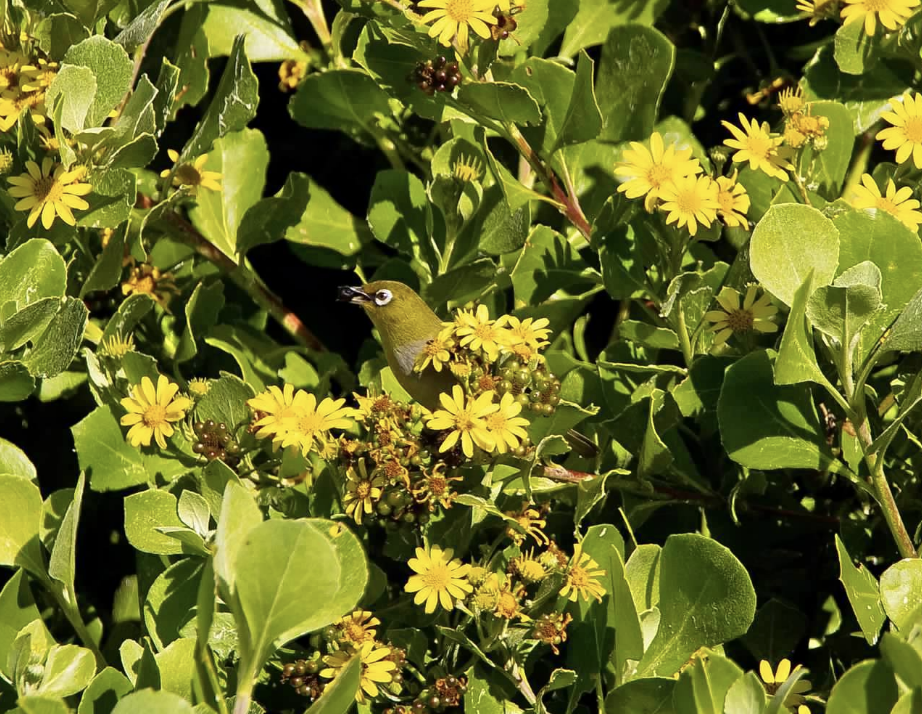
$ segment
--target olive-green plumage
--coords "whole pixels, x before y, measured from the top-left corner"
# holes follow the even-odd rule
[[[421,373],[414,372],[413,368],[416,358],[427,342],[435,338],[442,328],[442,321],[413,289],[402,283],[394,281],[375,281],[358,288],[340,288],[340,298],[361,306],[370,318],[380,334],[384,351],[388,364],[401,386],[419,403],[431,410],[437,408],[440,393],[449,392],[456,381],[448,370],[437,372],[430,367]]]

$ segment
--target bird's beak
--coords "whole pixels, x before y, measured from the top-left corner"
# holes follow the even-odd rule
[[[361,305],[372,302],[372,297],[359,288],[344,286],[338,287],[338,301]]]

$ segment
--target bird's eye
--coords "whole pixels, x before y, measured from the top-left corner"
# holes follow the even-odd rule
[[[389,290],[383,289],[375,292],[375,303],[379,306],[383,306],[387,304],[391,301],[393,297],[392,293]]]

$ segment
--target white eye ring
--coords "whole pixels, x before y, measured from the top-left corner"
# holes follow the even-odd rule
[[[383,289],[376,292],[374,298],[375,303],[379,306],[383,306],[387,304],[391,301],[393,297],[392,293],[389,290]]]

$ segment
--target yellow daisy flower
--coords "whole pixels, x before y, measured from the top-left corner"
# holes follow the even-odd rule
[[[333,428],[348,429],[353,423],[350,417],[354,411],[350,408],[344,408],[345,398],[336,399],[326,398],[318,403],[316,396],[303,390],[297,390],[292,401],[294,412],[293,416],[285,422],[286,431],[281,440],[281,447],[297,446],[305,457],[312,450],[322,449],[327,440],[329,430]]]
[[[565,575],[566,579],[564,585],[559,592],[560,596],[567,597],[572,603],[581,598],[588,602],[591,596],[600,602],[606,591],[598,578],[605,576],[606,571],[600,568],[591,556],[583,551],[581,543],[577,543],[574,549],[574,553],[567,567]]]
[[[355,695],[356,702],[364,703],[367,698],[373,698],[379,695],[378,684],[389,684],[393,679],[393,672],[396,668],[396,663],[386,658],[393,654],[390,648],[371,640],[363,643],[357,653],[361,660],[360,686]],[[328,666],[320,671],[320,676],[326,679],[333,679],[337,676],[356,653],[349,648],[332,653],[323,657],[323,662]]]
[[[161,178],[166,178],[173,172],[173,186],[188,188],[191,195],[196,195],[199,187],[215,191],[221,191],[222,174],[217,172],[203,170],[208,158],[208,154],[203,154],[192,163],[183,163],[176,166],[175,170],[167,169],[160,173]],[[169,148],[168,153],[169,159],[175,163],[181,158],[179,152]]]
[[[382,488],[385,484],[384,476],[376,473],[368,474],[364,458],[358,460],[358,470],[350,466],[346,472],[346,493],[343,499],[343,503],[346,514],[352,518],[357,525],[361,525],[364,515],[371,514],[375,505],[382,495]]]
[[[738,173],[735,169],[730,177],[721,176],[716,179],[718,188],[717,201],[719,205],[717,214],[727,226],[749,227],[746,215],[750,207],[750,199],[744,186],[736,181]]]
[[[877,28],[877,19],[888,30],[898,30],[913,13],[913,9],[919,6],[921,0],[843,0],[845,6],[840,13],[845,25],[864,19],[864,31],[869,36],[874,36]]]
[[[528,434],[525,428],[529,425],[529,420],[519,416],[522,406],[511,393],[506,393],[502,397],[497,410],[485,417],[484,422],[487,430],[495,441],[495,450],[501,454],[518,447],[521,439],[527,438]]]
[[[777,669],[773,672],[769,663],[765,660],[760,661],[759,670],[760,676],[769,695],[774,695],[791,675],[802,667],[798,664],[792,671],[790,659],[784,658],[779,663]],[[787,709],[792,710],[797,706],[798,714],[802,714],[802,709],[807,709],[807,714],[809,714],[809,710],[803,703],[804,699],[803,695],[811,689],[812,685],[810,681],[801,678],[788,693],[783,704]]]
[[[790,116],[803,111],[806,105],[803,88],[799,85],[795,88],[788,88],[781,91],[778,98],[778,103],[779,107],[785,116]]]
[[[24,112],[28,112],[31,116],[33,123],[38,127],[45,124],[47,116],[44,100],[45,92],[22,93],[19,89],[11,89],[0,92],[0,132],[7,132],[13,127]]]
[[[332,623],[337,630],[341,639],[357,647],[369,640],[374,640],[376,633],[375,627],[381,624],[380,620],[368,611],[358,609]]]
[[[465,396],[461,386],[454,384],[451,396],[442,392],[439,396],[443,409],[437,410],[428,418],[427,424],[428,428],[439,431],[444,430],[451,430],[449,434],[440,447],[440,453],[452,449],[460,439],[463,453],[469,458],[473,457],[475,444],[485,451],[492,452],[496,446],[494,438],[487,429],[485,418],[499,409],[499,405],[493,403],[493,392],[486,392],[475,398]]]
[[[461,154],[458,159],[452,165],[452,173],[453,177],[463,183],[471,183],[478,180],[483,173],[482,164],[477,156],[471,157]]]
[[[436,37],[443,46],[450,47],[452,39],[456,37],[460,51],[465,52],[468,46],[469,31],[472,30],[483,39],[489,39],[491,35],[488,25],[495,25],[497,21],[492,12],[496,4],[495,0],[423,0],[417,4],[421,8],[432,8],[422,18],[422,23],[434,22],[428,33],[430,37]]]
[[[731,159],[736,163],[748,162],[751,169],[761,170],[770,176],[786,181],[788,177],[786,170],[794,168],[787,160],[787,152],[781,145],[783,137],[771,135],[767,121],[760,124],[755,120],[748,120],[743,113],[738,114],[743,130],[726,121],[722,121],[723,126],[729,130],[734,137],[724,141],[724,145],[737,150]]]
[[[855,208],[862,209],[874,208],[885,211],[894,216],[910,229],[916,232],[922,221],[922,212],[919,211],[920,201],[912,198],[912,189],[905,186],[897,190],[893,179],[888,179],[886,195],[882,195],[878,186],[870,174],[865,173],[862,177],[860,185],[854,188],[851,203]]]
[[[188,397],[176,397],[180,386],[170,382],[165,376],[159,375],[156,391],[152,381],[148,376],[143,377],[140,384],[132,386],[127,397],[122,399],[121,403],[128,413],[122,416],[120,421],[121,425],[131,427],[125,437],[134,448],[140,445],[150,446],[152,436],[160,448],[166,449],[165,437],[170,437],[174,432],[171,422],[181,421],[192,404]]]
[[[522,529],[522,531],[509,527],[506,533],[516,545],[521,546],[527,536],[531,536],[537,543],[549,544],[549,539],[542,529],[546,527],[546,519],[541,518],[541,513],[529,503],[524,503],[519,512],[507,512],[506,515],[514,519]]]
[[[57,62],[49,62],[43,59],[38,59],[36,63],[23,66],[20,71],[21,72],[20,89],[25,92],[47,91],[56,76],[59,66]]]
[[[796,8],[810,17],[810,27],[815,26],[820,20],[829,19],[835,16],[837,8],[837,0],[797,0]]]
[[[882,113],[882,117],[892,125],[878,132],[875,138],[883,141],[883,148],[889,150],[896,150],[896,161],[899,165],[905,162],[912,156],[914,164],[917,169],[922,169],[922,94],[917,93],[913,95],[907,93],[890,101],[892,111]]]
[[[686,226],[692,236],[696,235],[699,223],[708,228],[715,219],[720,205],[718,201],[718,186],[709,176],[688,176],[666,185],[660,190],[661,209],[667,213],[666,224],[676,223],[679,228]]]
[[[162,273],[157,267],[144,263],[131,269],[128,279],[121,284],[121,289],[124,296],[140,293],[147,294],[164,309],[168,309],[168,304],[173,295],[179,293],[171,272]]]
[[[453,345],[451,338],[444,339],[440,335],[435,338],[428,341],[418,355],[413,369],[418,372],[422,372],[431,364],[433,368],[436,372],[441,372],[442,368],[447,364],[451,356],[450,350]]]
[[[459,310],[456,316],[456,322],[461,324],[454,327],[454,333],[460,340],[460,345],[474,351],[481,351],[487,355],[490,360],[497,360],[500,349],[512,341],[506,330],[495,321],[490,318],[488,308],[482,304],[477,307],[476,312],[464,310]]]
[[[511,315],[503,315],[496,323],[505,328],[519,341],[534,349],[539,349],[549,344],[548,338],[550,335],[549,322],[548,318],[527,318],[523,320]]]
[[[652,211],[661,190],[665,185],[683,177],[696,175],[702,172],[698,159],[691,159],[691,147],[679,149],[673,144],[666,147],[661,133],[655,132],[650,136],[650,150],[638,142],[631,142],[631,149],[625,150],[623,154],[625,161],[616,166],[614,174],[628,178],[625,182],[618,186],[618,192],[623,193],[631,200],[645,195],[645,207],[648,212]]]
[[[261,439],[272,436],[274,441],[281,441],[287,433],[290,425],[296,417],[297,413],[293,405],[295,389],[292,384],[285,384],[282,389],[274,385],[247,401],[247,405],[254,411],[258,417],[253,426],[258,427],[255,436]]]
[[[425,614],[432,614],[440,603],[445,610],[452,610],[456,602],[464,599],[473,589],[466,577],[471,566],[451,557],[454,551],[450,548],[443,550],[436,544],[427,549],[416,547],[416,557],[408,560],[407,564],[416,574],[410,577],[404,588],[406,592],[415,593],[414,604],[419,605],[425,603]]]
[[[757,300],[758,286],[750,284],[741,305],[741,294],[733,288],[724,287],[716,299],[722,309],[705,313],[704,319],[714,324],[709,329],[717,333],[714,346],[721,346],[733,333],[747,333],[754,329],[763,333],[772,333],[778,331],[778,325],[769,319],[777,313],[777,307],[771,304],[769,296],[765,293]]]
[[[42,160],[41,169],[35,161],[26,161],[27,173],[6,179],[12,186],[9,190],[9,195],[20,199],[14,206],[15,211],[30,211],[26,225],[31,228],[41,216],[44,229],[50,229],[57,216],[69,225],[73,226],[77,223],[71,210],[86,210],[90,205],[80,197],[89,194],[92,190],[92,186],[86,183],[80,183],[76,171],[67,172],[62,164],[57,164],[47,157]]]
[[[121,334],[116,334],[102,341],[101,346],[101,353],[108,357],[116,359],[121,359],[128,353],[134,351],[135,347],[135,343],[131,334],[123,338]]]

